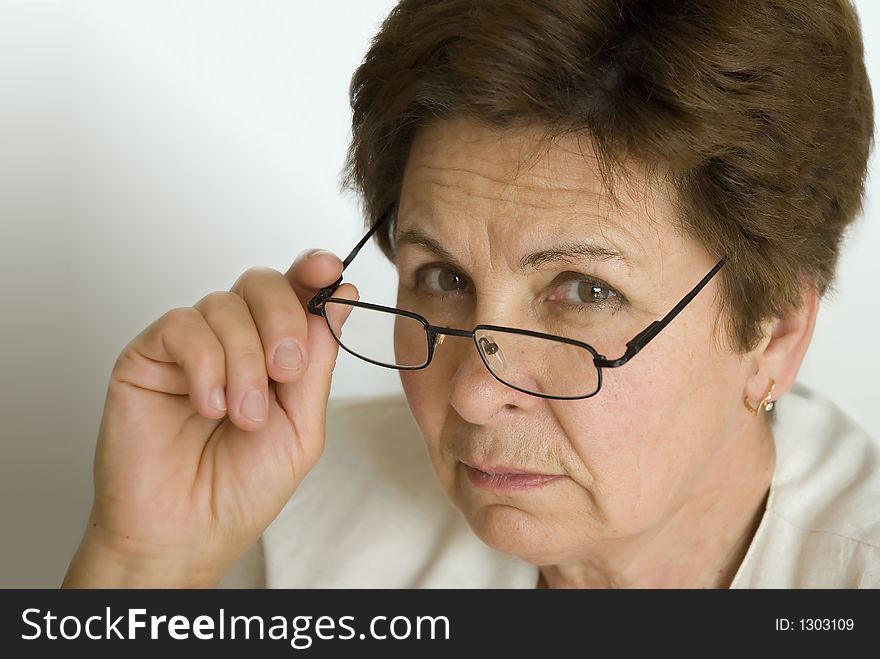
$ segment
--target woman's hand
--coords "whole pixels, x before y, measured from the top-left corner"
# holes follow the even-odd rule
[[[65,578],[64,586],[214,586],[271,522],[324,450],[326,405],[338,347],[323,318],[307,313],[306,304],[318,289],[337,281],[342,271],[342,260],[328,252],[310,253],[302,252],[286,274],[263,267],[248,269],[227,292],[212,292],[192,307],[171,309],[125,346],[111,373],[99,435],[95,463],[95,497],[85,536]],[[357,289],[344,283],[333,296],[357,300]]]

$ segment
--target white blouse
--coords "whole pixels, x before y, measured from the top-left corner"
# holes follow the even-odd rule
[[[403,395],[364,399],[332,399],[328,405],[325,453],[257,544],[225,577],[222,587],[345,588],[534,588],[538,580],[538,568],[487,546],[472,532],[464,517],[444,493],[430,463],[424,442]],[[880,587],[880,446],[831,402],[798,383],[777,404],[770,423],[777,450],[775,471],[763,518],[731,586],[735,588],[829,588]]]

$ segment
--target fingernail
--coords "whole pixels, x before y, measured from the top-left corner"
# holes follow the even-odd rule
[[[286,370],[295,370],[301,367],[302,361],[302,353],[298,345],[292,341],[285,341],[277,347],[274,357],[275,363],[280,367]]]
[[[317,249],[307,254],[307,260],[318,256],[327,254],[332,255],[334,254],[330,251],[322,249]]]
[[[246,395],[242,403],[241,411],[244,415],[253,421],[258,422],[265,420],[266,416],[266,401],[264,395],[259,390],[251,390]]]
[[[220,411],[225,411],[227,408],[225,401],[225,394],[224,387],[218,386],[211,391],[210,398],[210,403],[212,407]]]

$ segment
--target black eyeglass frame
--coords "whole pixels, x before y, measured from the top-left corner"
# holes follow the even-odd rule
[[[595,396],[602,388],[602,368],[617,368],[627,363],[638,353],[683,310],[724,265],[729,259],[725,256],[661,319],[653,322],[626,343],[627,348],[621,358],[609,359],[597,352],[590,344],[566,337],[517,328],[483,324],[469,330],[431,325],[424,317],[410,311],[352,300],[338,300],[338,303],[405,316],[419,321],[425,329],[428,342],[428,355],[425,363],[418,366],[397,366],[375,361],[351,351],[336,336],[326,315],[326,302],[343,282],[343,276],[329,286],[320,289],[306,306],[311,314],[322,316],[340,347],[358,358],[376,365],[397,370],[419,370],[430,366],[439,335],[457,336],[473,339],[482,360],[493,377],[507,386],[527,394],[555,400],[578,400]],[[595,391],[587,395],[566,397],[535,393],[507,383],[493,372],[477,342],[476,333],[480,330],[494,330],[556,341],[580,347],[591,352],[597,371],[597,383]],[[390,211],[383,214],[343,261],[343,272],[354,259],[363,246],[390,215]]]

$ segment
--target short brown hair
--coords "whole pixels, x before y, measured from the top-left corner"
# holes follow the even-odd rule
[[[873,107],[858,17],[849,0],[668,0],[402,0],[387,17],[350,84],[354,126],[342,185],[360,192],[368,226],[398,204],[403,173],[416,129],[438,119],[467,116],[497,128],[531,125],[546,127],[546,135],[583,134],[590,138],[606,188],[628,158],[662,170],[675,195],[681,226],[717,257],[730,257],[720,274],[720,306],[731,346],[748,352],[759,342],[761,322],[801,303],[800,282],[805,277],[823,297],[832,284],[844,230],[861,211],[868,156],[873,143]],[[381,250],[392,259],[393,219],[376,237]]]

